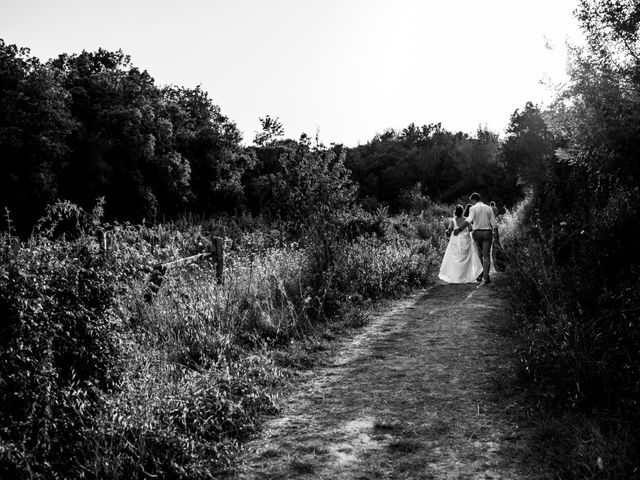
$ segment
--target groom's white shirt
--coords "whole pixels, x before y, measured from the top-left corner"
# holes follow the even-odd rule
[[[497,221],[492,208],[480,201],[470,208],[470,212],[467,218],[467,222],[472,225],[474,230],[490,230],[497,227]]]

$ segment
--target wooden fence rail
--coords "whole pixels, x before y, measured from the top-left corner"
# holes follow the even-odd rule
[[[223,282],[224,262],[224,256],[223,239],[220,237],[211,237],[211,247],[210,251],[156,265],[150,275],[145,296],[145,300],[148,304],[152,302],[160,288],[163,280],[167,273],[171,270],[183,267],[200,261],[209,258],[215,266],[216,274],[216,282],[220,284]]]
[[[224,261],[224,247],[223,238],[215,236],[211,236],[211,246],[208,252],[205,252],[168,262],[161,263],[155,266],[150,273],[144,300],[148,303],[152,302],[160,288],[164,278],[169,271],[208,259],[215,265],[215,275],[217,283],[223,283]],[[98,240],[101,253],[105,255],[109,253],[109,242],[108,233],[101,229],[98,233]]]
[[[216,282],[220,284],[223,282],[224,262],[224,246],[223,237],[211,236],[211,246],[208,252],[201,253],[187,257],[159,264],[154,267],[150,273],[145,296],[146,303],[150,303],[154,299],[161,286],[163,280],[167,273],[171,270],[202,261],[204,259],[210,259],[215,267],[215,272]],[[98,230],[98,241],[101,254],[106,255],[109,253],[109,239],[108,232],[104,230]],[[17,237],[11,239],[10,247],[14,254],[18,253],[21,247],[20,242]]]

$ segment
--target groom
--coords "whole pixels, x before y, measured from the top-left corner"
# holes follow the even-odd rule
[[[472,235],[477,247],[483,266],[483,272],[477,279],[478,283],[484,279],[484,283],[487,284],[491,282],[489,274],[491,263],[490,255],[493,236],[493,229],[497,227],[497,221],[493,209],[481,201],[481,197],[478,193],[474,193],[469,197],[472,204],[470,212],[465,222],[458,228],[454,229],[454,235],[458,235],[462,230],[473,223],[473,228]]]

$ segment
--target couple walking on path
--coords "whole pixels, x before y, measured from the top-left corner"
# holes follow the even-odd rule
[[[483,203],[478,193],[474,193],[469,197],[472,205],[466,218],[463,215],[463,206],[457,205],[455,209],[455,217],[451,219],[447,230],[450,238],[439,273],[439,278],[449,283],[468,283],[476,281],[486,284],[490,283],[491,251],[494,233],[497,229],[497,222],[494,209],[490,206]]]

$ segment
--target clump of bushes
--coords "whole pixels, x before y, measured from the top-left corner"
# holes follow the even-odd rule
[[[339,290],[352,292],[359,295],[365,299],[374,299],[393,296],[413,288],[426,285],[432,273],[432,267],[436,259],[436,253],[429,243],[422,241],[408,241],[404,239],[400,240],[395,244],[390,244],[374,236],[360,238],[354,242],[344,246],[337,255],[336,264],[340,266],[337,270],[335,281]]]
[[[108,253],[101,251],[98,238],[100,211],[87,214],[69,203],[52,206],[47,219],[40,223],[35,235],[15,250],[15,239],[6,233],[0,240],[0,315],[3,320],[0,359],[0,475],[4,478],[141,478],[150,474],[173,478],[207,478],[228,464],[230,450],[237,447],[237,442],[255,429],[260,414],[275,410],[273,387],[282,379],[278,368],[264,355],[243,350],[226,339],[223,325],[207,324],[203,302],[195,302],[189,316],[173,309],[172,323],[162,328],[151,329],[153,308],[142,301],[150,266],[167,258],[173,252],[185,255],[201,240],[197,228],[183,236],[180,232],[129,225],[108,227],[111,239]],[[200,271],[210,284],[213,276],[210,266]],[[189,299],[178,294],[171,299],[178,306]]]
[[[631,405],[637,401],[637,388],[640,377],[640,353],[637,346],[640,341],[640,330],[633,320],[639,316],[640,286],[632,263],[625,268],[615,259],[620,251],[610,237],[610,228],[623,232],[625,225],[611,226],[617,217],[610,212],[607,220],[598,217],[598,225],[590,225],[581,219],[568,215],[548,226],[536,221],[534,205],[521,209],[521,226],[513,235],[506,235],[503,242],[510,253],[510,272],[513,297],[523,320],[519,328],[528,341],[523,347],[522,357],[527,370],[536,381],[543,395],[554,402],[571,406],[616,405]],[[601,213],[607,214],[608,206]],[[621,218],[629,218],[626,212]]]
[[[568,213],[556,219],[540,219],[540,201],[533,196],[513,215],[507,215],[503,241],[509,260],[509,287],[518,320],[517,329],[520,339],[518,350],[526,379],[542,412],[551,418],[540,420],[540,443],[536,448],[540,456],[548,460],[560,478],[628,478],[637,466],[635,453],[640,443],[635,426],[640,424],[637,407],[640,393],[640,329],[636,321],[640,316],[640,285],[637,262],[623,253],[639,247],[637,239],[626,236],[626,219],[636,216],[626,209],[638,204],[637,199],[629,198],[620,203],[618,198],[594,208],[594,216],[583,216]],[[599,456],[606,468],[594,464]]]
[[[81,441],[79,431],[84,419],[75,414],[78,400],[86,403],[86,411],[90,412],[97,408],[99,393],[114,390],[122,372],[118,360],[121,349],[122,322],[113,314],[121,289],[118,261],[97,255],[98,243],[89,235],[82,235],[73,240],[34,237],[17,251],[12,250],[10,235],[4,235],[0,240],[0,317],[2,321],[0,340],[0,431],[3,437],[0,452],[0,472],[5,478],[52,477],[54,472],[66,472],[59,464],[74,456],[73,446]]]

